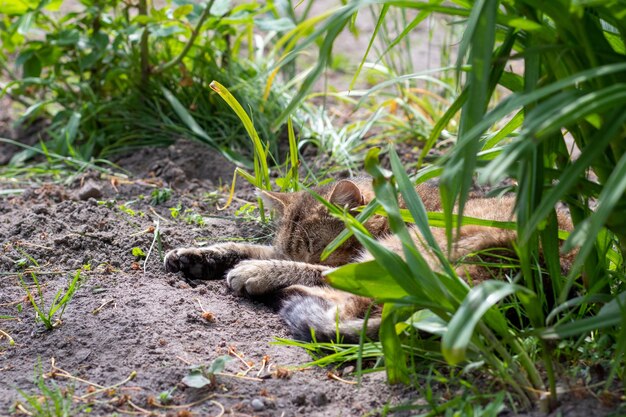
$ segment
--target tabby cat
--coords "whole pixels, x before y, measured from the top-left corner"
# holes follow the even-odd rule
[[[255,298],[279,300],[279,313],[297,340],[310,340],[313,333],[318,341],[335,339],[338,331],[345,341],[357,341],[363,327],[365,313],[372,307],[374,312],[367,321],[366,335],[376,339],[380,320],[380,310],[370,299],[331,288],[325,283],[324,272],[332,268],[352,262],[371,260],[372,256],[362,248],[353,236],[322,262],[320,256],[323,250],[344,228],[343,222],[329,214],[326,208],[308,192],[280,193],[262,191],[263,200],[279,214],[279,222],[274,242],[272,246],[240,243],[221,243],[206,247],[178,248],[167,253],[164,261],[166,270],[172,272],[182,272],[188,279],[226,279],[227,285],[237,294]],[[510,249],[516,236],[514,231],[488,227],[468,225],[462,227],[450,257],[453,262],[482,249],[493,248]],[[336,205],[350,209],[365,205],[375,197],[369,178],[354,178],[314,189],[317,193]],[[513,219],[514,198],[509,197],[496,198],[472,198],[466,204],[464,215],[490,220],[509,221]],[[402,256],[402,245],[399,239],[390,233],[386,217],[372,216],[364,225],[381,244]],[[416,189],[428,211],[436,212],[442,210],[437,187],[423,184]],[[458,273],[478,282],[485,278],[485,270],[462,264]],[[417,237],[417,229],[410,225],[412,232],[416,235],[415,242],[432,268],[438,268],[438,261]],[[432,231],[441,248],[447,247],[444,229],[433,227]],[[560,229],[572,229],[567,216],[559,214]]]

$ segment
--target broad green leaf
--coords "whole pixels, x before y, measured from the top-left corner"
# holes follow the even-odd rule
[[[232,357],[231,357],[227,355],[222,355],[213,360],[210,366],[207,370],[208,375],[209,374],[216,374],[221,372],[224,370],[227,363],[232,360]]]
[[[189,387],[199,389],[211,384],[211,381],[202,374],[201,370],[197,369],[198,370],[193,370],[186,376],[182,379],[182,383]]]
[[[450,321],[448,326],[448,330],[444,335],[442,339],[442,352],[447,361],[451,364],[457,364],[464,360],[466,351],[471,343],[474,332],[476,326],[490,308],[506,297],[517,292],[524,292],[530,294],[529,290],[521,286],[505,282],[497,281],[485,281],[470,290],[467,296]]]
[[[20,15],[28,11],[36,8],[38,1],[34,0],[0,0],[0,14],[13,15]]]
[[[377,261],[368,261],[368,262],[348,264],[331,270],[325,273],[326,281],[334,287],[355,294],[376,299],[398,299],[406,296],[409,294],[391,278],[386,270],[379,265]]]
[[[230,9],[231,5],[231,0],[215,0],[212,4],[210,11],[210,14],[214,16],[222,16],[226,14]]]
[[[187,16],[188,14],[192,12],[194,8],[192,4],[186,4],[179,7],[174,10],[173,15],[174,19],[180,19]]]
[[[407,318],[406,323],[421,331],[440,336],[442,336],[448,331],[448,324],[442,319],[431,311],[426,309],[415,312],[408,320]]]

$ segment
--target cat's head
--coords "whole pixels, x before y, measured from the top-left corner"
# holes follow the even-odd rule
[[[320,257],[324,249],[344,228],[343,222],[329,214],[325,206],[319,202],[307,191],[288,193],[267,192],[263,191],[262,196],[266,204],[275,210],[279,217],[278,227],[274,243],[275,247],[290,259],[310,263],[320,263]],[[336,183],[314,189],[314,191],[333,204],[350,209],[366,204],[370,199],[371,191],[364,187],[361,183],[350,180],[341,180]],[[327,265],[340,265],[350,262],[359,249],[359,244],[352,238],[331,254],[323,263]]]

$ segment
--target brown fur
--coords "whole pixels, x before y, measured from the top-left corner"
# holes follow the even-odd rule
[[[380,321],[380,310],[370,299],[346,293],[326,286],[323,273],[332,267],[372,259],[371,255],[364,250],[353,236],[324,261],[319,260],[323,250],[344,228],[342,221],[329,215],[325,207],[306,191],[294,193],[263,192],[263,199],[278,212],[280,218],[273,246],[267,246],[233,243],[218,244],[204,248],[180,248],[169,252],[165,258],[165,268],[172,272],[182,271],[185,277],[199,279],[219,279],[225,276],[228,286],[238,294],[254,297],[277,295],[282,299],[281,314],[297,339],[311,339],[311,328],[317,339],[325,340],[334,339],[339,332],[348,341],[357,341],[368,309],[372,309],[373,317],[368,320],[366,335],[375,338]],[[490,248],[510,249],[516,236],[514,231],[495,228],[469,225],[463,226],[449,258],[453,263],[477,251]],[[374,196],[370,178],[355,178],[315,189],[317,193],[336,205],[350,209],[367,204]],[[506,221],[513,220],[514,199],[510,197],[496,198],[473,198],[467,202],[464,213],[468,216],[489,220]],[[373,216],[364,225],[382,245],[403,256],[401,240],[390,233],[386,219],[380,216]],[[438,190],[432,186],[421,184],[416,189],[428,211],[441,211],[441,206]],[[489,276],[483,269],[470,265],[460,265],[458,273],[473,281],[479,281]],[[415,242],[430,266],[435,269],[440,267],[436,257],[424,246],[416,228],[411,225],[410,229],[415,235]],[[448,247],[444,229],[433,228],[432,232],[441,249]],[[559,214],[559,227],[570,231],[571,225],[567,216]]]

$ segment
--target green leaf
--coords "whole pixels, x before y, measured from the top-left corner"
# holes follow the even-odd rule
[[[259,30],[266,31],[284,32],[295,28],[295,25],[291,19],[284,17],[283,18],[273,19],[263,18],[265,19],[254,19],[255,25]]]
[[[37,7],[38,1],[34,0],[0,0],[0,14],[13,15],[20,15],[30,10],[32,10]]]
[[[180,19],[187,16],[187,15],[193,11],[193,5],[191,4],[186,4],[176,8],[176,9],[173,13],[174,20],[175,19]]]
[[[448,330],[444,335],[442,339],[442,352],[446,360],[451,364],[457,364],[464,360],[466,351],[471,342],[475,327],[491,307],[506,297],[516,292],[524,292],[528,294],[532,294],[529,290],[521,286],[505,282],[495,281],[486,281],[469,290],[470,291],[450,321],[448,326]]]
[[[424,309],[416,312],[408,319],[407,318],[406,323],[421,331],[440,336],[442,336],[448,331],[448,325],[445,321],[428,309]]]
[[[192,388],[202,388],[208,385],[211,385],[211,381],[204,376],[200,369],[190,371],[188,375],[183,378],[182,383]]]
[[[210,10],[210,14],[214,16],[222,16],[226,14],[230,9],[230,5],[231,1],[229,0],[215,0]]]
[[[211,81],[210,88],[214,91],[219,94],[222,99],[228,104],[238,117],[242,123],[252,141],[255,154],[255,173],[258,179],[256,184],[260,189],[271,190],[271,184],[269,176],[269,168],[267,162],[267,155],[266,148],[262,142],[257,132],[251,119],[241,105],[236,99],[228,90],[228,89],[216,81]]]
[[[354,294],[377,299],[398,299],[406,296],[409,294],[391,278],[386,269],[380,266],[377,261],[368,261],[368,262],[348,264],[331,270],[325,274],[327,282],[334,287]]]
[[[560,339],[584,334],[596,330],[614,326],[624,326],[626,323],[623,321],[626,314],[626,292],[622,292],[612,300],[601,308],[597,315],[568,323],[547,328],[539,332],[540,337],[544,339]]]
[[[145,252],[140,248],[138,247],[133,247],[131,251],[133,256],[137,258],[145,258],[146,256]]]
[[[221,372],[224,370],[227,363],[232,360],[232,357],[231,357],[227,355],[224,355],[217,357],[211,364],[208,370],[207,371],[208,374],[216,374]]]
[[[389,383],[410,383],[409,374],[406,362],[406,357],[403,351],[401,342],[396,331],[395,325],[402,310],[398,306],[388,303],[383,306],[382,320],[379,334],[385,357],[385,366]]]

